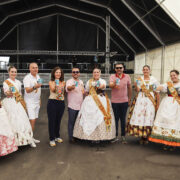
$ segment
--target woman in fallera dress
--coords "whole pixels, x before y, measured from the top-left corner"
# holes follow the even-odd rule
[[[16,145],[14,134],[13,132],[7,116],[7,114],[2,105],[1,104],[1,100],[0,103],[0,157],[3,156],[4,156],[13,152],[17,150],[18,149]]]
[[[131,105],[128,117],[127,130],[128,134],[133,136],[140,137],[140,144],[147,144],[148,142],[148,138],[151,133],[152,128],[155,116],[155,113],[158,107],[159,103],[159,95],[155,90],[158,85],[158,81],[152,76],[150,76],[150,67],[146,64],[143,68],[143,76],[140,77],[136,80],[135,87],[137,94],[133,101],[132,105]]]
[[[115,138],[115,122],[114,117],[111,106],[110,101],[108,97],[104,92],[104,91],[106,87],[106,82],[105,80],[100,78],[101,73],[100,69],[96,68],[93,71],[93,78],[89,80],[86,84],[86,91],[88,94],[85,98],[83,102],[77,118],[76,121],[74,128],[73,135],[76,138],[85,140],[98,141],[107,140],[111,140]]]
[[[170,149],[170,150],[174,148],[171,147],[176,147],[180,146],[180,88],[179,71],[175,70],[171,70],[170,75],[171,81],[161,85],[157,88],[157,91],[160,91],[166,93],[166,95],[162,100],[158,110],[157,113],[154,123],[151,136],[150,135],[149,140],[156,143],[160,143],[165,145],[163,150]]]
[[[6,97],[2,102],[2,104],[4,108],[7,113],[9,121],[13,130],[17,146],[31,145],[31,147],[36,147],[36,146],[33,140],[33,134],[32,129],[30,124],[29,119],[26,112],[26,105],[22,97],[21,90],[21,83],[20,81],[16,79],[17,73],[17,69],[14,67],[12,66],[8,68],[9,78],[3,82],[3,87]]]

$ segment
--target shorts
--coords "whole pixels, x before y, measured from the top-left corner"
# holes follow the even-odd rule
[[[28,115],[30,120],[33,120],[38,118],[39,114],[40,105],[38,103],[37,105],[33,105],[32,107],[32,105],[28,107],[27,105],[27,109]]]

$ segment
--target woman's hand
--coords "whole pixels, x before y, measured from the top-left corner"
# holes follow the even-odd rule
[[[104,84],[100,84],[100,86],[95,88],[99,89],[103,89],[101,90],[105,89],[105,85]]]
[[[12,91],[6,91],[5,94],[8,98],[11,97],[13,97],[13,95]]]
[[[138,92],[140,91],[140,88],[138,87],[136,82],[134,83],[135,89],[135,91]]]
[[[58,86],[57,87],[55,81],[49,81],[49,87],[52,92],[56,92],[56,90]]]

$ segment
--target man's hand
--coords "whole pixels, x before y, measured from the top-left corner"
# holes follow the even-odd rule
[[[68,91],[71,91],[75,89],[75,85],[72,85],[67,87]]]
[[[114,88],[119,89],[119,86],[115,84],[117,83],[115,82],[110,82],[109,86],[110,88]]]
[[[34,88],[39,88],[43,85],[41,84],[37,84],[39,83],[35,84]]]
[[[128,106],[131,106],[131,99],[129,99],[128,102]]]

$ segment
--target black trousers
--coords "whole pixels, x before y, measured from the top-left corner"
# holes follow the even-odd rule
[[[60,125],[63,114],[64,113],[65,105],[64,101],[57,100],[53,99],[49,99],[48,101],[47,108],[48,120],[49,136],[50,141],[60,137]]]
[[[119,123],[119,119],[121,122],[121,136],[125,136],[126,120],[126,115],[128,107],[128,102],[124,102],[126,103],[112,103],[112,107],[114,112],[116,127],[116,136],[118,136],[118,131]]]
[[[72,140],[73,136],[73,132],[75,123],[79,110],[74,110],[70,108],[68,108],[68,115],[69,119],[68,120],[68,128],[69,140]]]

